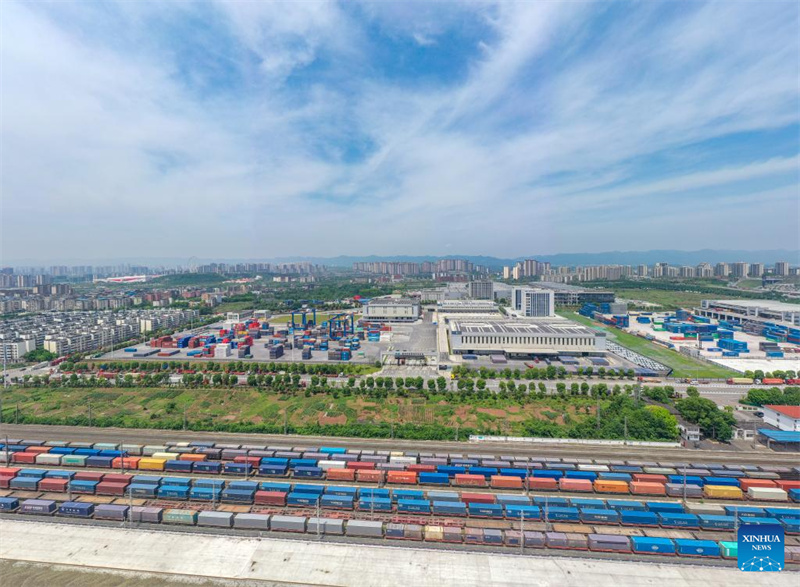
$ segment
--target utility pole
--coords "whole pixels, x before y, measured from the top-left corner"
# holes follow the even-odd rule
[[[89,427],[92,427],[92,419],[93,421],[92,414],[92,405],[91,400],[88,404],[88,413]]]
[[[682,500],[685,508],[687,496],[687,484],[686,486],[687,479],[686,464],[684,464],[683,471],[683,479],[682,496]]]
[[[599,430],[601,426],[601,419],[600,402],[599,395],[598,393],[597,400],[597,405],[596,409],[597,413],[596,415],[597,429]]]
[[[549,502],[548,495],[545,495],[545,504],[544,515],[545,531],[550,531],[549,522]]]
[[[17,401],[15,409],[15,424],[18,424],[19,422],[19,404]]]
[[[455,441],[458,442],[459,430],[459,425],[460,424],[456,423],[455,432]]]
[[[183,430],[186,431],[187,429],[187,411],[186,406],[184,406],[183,415]]]
[[[288,434],[288,408],[287,406],[284,410],[284,430],[283,434],[286,435]]]
[[[8,436],[7,434],[5,437],[5,443],[4,447],[5,455],[5,460],[6,466],[10,465],[10,464],[9,441]]]
[[[524,554],[524,511],[522,508],[520,511],[520,554]]]
[[[628,431],[627,428],[627,416],[625,416],[624,419],[624,443],[626,446],[627,442]]]
[[[317,496],[316,502],[317,532],[317,541],[321,540],[321,523],[322,525],[320,508],[321,498],[320,496]]]
[[[133,505],[132,500],[132,491],[130,488],[130,484],[128,487],[128,499],[129,503],[128,514],[129,529],[132,529],[133,520],[132,509]]]
[[[3,395],[7,390],[8,385],[7,364],[7,348],[4,343],[3,347],[3,387],[1,392],[0,390],[0,424],[3,422],[2,417],[2,399]]]

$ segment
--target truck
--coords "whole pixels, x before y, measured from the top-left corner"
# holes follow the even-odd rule
[[[766,385],[780,385],[784,383],[784,380],[779,378],[765,378],[761,380],[761,384]]]
[[[741,377],[737,378],[730,378],[726,380],[728,385],[752,385],[755,381],[751,378],[744,378]]]
[[[657,378],[651,377],[646,377],[640,376],[636,379],[640,382],[647,383],[661,383],[661,380]]]

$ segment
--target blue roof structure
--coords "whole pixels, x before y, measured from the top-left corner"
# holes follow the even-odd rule
[[[796,431],[781,431],[762,428],[758,430],[758,432],[774,442],[783,443],[800,443],[800,432]]]

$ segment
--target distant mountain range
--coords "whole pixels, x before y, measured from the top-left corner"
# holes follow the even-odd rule
[[[636,251],[614,251],[595,253],[568,253],[549,255],[534,254],[512,258],[502,258],[478,255],[414,256],[404,255],[312,257],[249,258],[245,259],[223,258],[191,258],[192,264],[256,262],[283,263],[304,262],[335,267],[350,267],[355,262],[381,262],[385,261],[420,262],[447,258],[458,259],[467,259],[476,264],[490,267],[495,269],[527,259],[536,259],[557,266],[616,264],[625,265],[651,264],[664,262],[674,265],[695,265],[701,262],[715,263],[720,262],[743,262],[772,264],[778,261],[786,261],[793,265],[800,265],[800,250],[766,250],[758,251],[705,249],[696,251],[664,250]],[[98,266],[128,264],[152,267],[168,267],[187,266],[188,261],[186,257],[158,258],[131,258],[83,259],[70,259],[46,261],[25,259],[12,264],[16,266],[87,265]]]

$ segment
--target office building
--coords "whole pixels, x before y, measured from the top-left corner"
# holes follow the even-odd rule
[[[469,297],[474,300],[493,300],[493,283],[489,280],[476,280],[474,281],[470,281],[467,288]]]
[[[551,317],[555,315],[555,307],[554,294],[553,290],[528,288],[513,288],[511,298],[511,307],[514,311],[522,316],[529,317]]]

